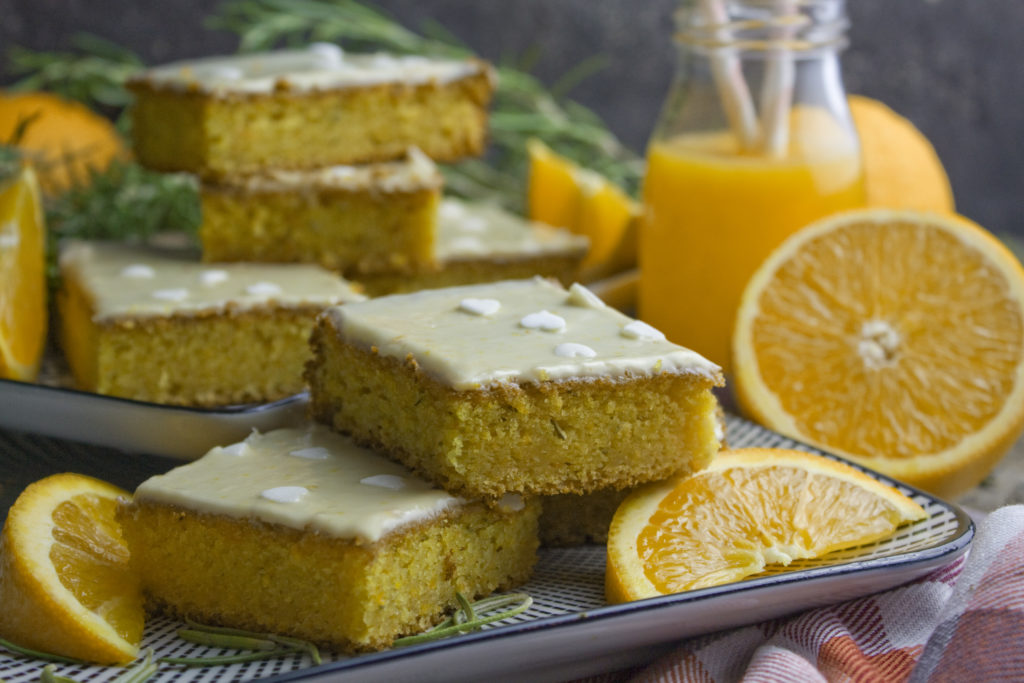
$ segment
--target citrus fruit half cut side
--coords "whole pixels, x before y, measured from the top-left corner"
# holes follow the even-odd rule
[[[735,368],[734,387],[742,410],[765,426],[794,438],[847,456],[871,468],[943,496],[956,496],[980,482],[1024,429],[1024,270],[1014,256],[986,231],[966,219],[951,215],[869,209],[834,215],[805,228],[779,246],[752,277],[741,300],[733,340]]]
[[[32,381],[37,374],[46,338],[47,319],[45,261],[45,232],[38,185],[33,169],[27,165],[22,167],[18,175],[0,189],[0,377],[25,381]]]
[[[144,624],[143,600],[138,580],[130,568],[128,551],[114,516],[118,498],[129,496],[125,491],[101,481],[76,474],[56,474],[34,483],[25,489],[10,509],[0,540],[0,636],[22,647],[103,664],[124,664],[136,658]]]
[[[609,602],[618,603],[733,582],[758,573],[771,564],[787,565],[794,559],[820,558],[830,552],[872,542],[890,536],[899,525],[927,517],[926,511],[902,493],[842,462],[794,450],[752,448],[722,451],[707,469],[688,477],[671,479],[635,490],[618,508],[609,531],[606,591]]]

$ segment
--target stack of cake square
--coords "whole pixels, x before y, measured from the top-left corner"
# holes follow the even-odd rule
[[[137,98],[134,128],[136,153],[140,162],[154,169],[192,172],[201,177],[202,214],[200,233],[205,259],[318,263],[366,286],[374,294],[537,273],[571,279],[587,249],[586,239],[502,216],[498,234],[459,235],[476,224],[490,225],[493,215],[460,219],[440,207],[443,178],[435,162],[451,162],[483,153],[487,135],[487,110],[496,77],[491,66],[477,59],[456,60],[379,54],[347,54],[334,44],[315,44],[306,49],[195,60],[152,69],[129,83]],[[501,236],[512,231],[516,230],[516,241]]]
[[[704,468],[719,448],[721,433],[717,403],[711,388],[724,384],[720,369],[696,353],[667,341],[662,333],[607,306],[587,288],[575,283],[567,290],[546,279],[534,278],[393,295],[333,308],[321,315],[312,339],[313,358],[307,371],[312,414],[320,421],[391,457],[453,494],[498,502],[511,495],[547,500],[541,533],[550,544],[570,544],[603,539],[611,513],[627,488]]]

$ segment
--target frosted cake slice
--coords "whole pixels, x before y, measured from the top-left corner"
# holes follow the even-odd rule
[[[404,160],[354,166],[335,166],[309,171],[270,171],[256,175],[201,183],[202,219],[200,230],[204,261],[314,262],[352,279],[381,271],[401,277],[417,271],[436,269],[437,214],[443,179],[436,165],[420,151],[412,147]]]
[[[511,498],[497,508],[460,499],[419,480],[404,468],[321,426],[254,434],[241,443],[215,448],[199,460],[146,480],[119,510],[118,517],[150,608],[212,624],[294,636],[347,651],[384,648],[397,636],[421,632],[457,603],[456,591],[471,599],[527,581],[536,557],[538,505]]]
[[[75,241],[63,246],[60,259],[62,285],[57,297],[61,345],[79,389],[121,397],[166,404],[209,406],[270,401],[303,391],[302,369],[309,355],[308,340],[316,315],[328,307],[366,298],[335,274],[313,265],[204,264],[179,252],[114,244]]]
[[[134,153],[141,164],[158,170],[189,171],[205,176],[250,174],[271,169],[297,169],[385,161],[401,157],[409,146],[416,146],[438,162],[482,154],[487,136],[488,107],[494,88],[494,69],[477,59],[454,60],[385,54],[347,54],[334,44],[315,44],[303,49],[195,59],[152,68],[129,80],[128,87],[137,96],[133,111]]]
[[[393,295],[329,310],[319,318],[312,339],[314,353],[306,373],[311,389],[311,411],[317,419],[379,449],[448,490],[473,497],[498,497],[510,492],[526,494],[586,493],[604,488],[623,488],[705,466],[717,449],[714,386],[723,384],[719,368],[694,352],[667,341],[657,330],[611,309],[580,284],[567,290],[546,280],[538,278]]]
[[[536,275],[557,279],[567,285],[574,281],[589,244],[588,239],[564,229],[526,220],[497,206],[445,197],[440,203],[437,220],[436,269],[410,275],[397,272],[382,272],[354,276],[371,296],[510,279],[526,278]]]

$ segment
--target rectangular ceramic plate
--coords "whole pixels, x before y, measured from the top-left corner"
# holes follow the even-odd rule
[[[522,589],[534,598],[534,605],[525,613],[478,632],[411,647],[352,657],[326,655],[324,664],[314,667],[305,655],[198,670],[162,666],[154,681],[221,681],[271,678],[275,680],[440,681],[512,679],[538,681],[568,679],[646,662],[680,639],[768,619],[888,589],[913,579],[962,555],[969,546],[974,531],[969,517],[958,508],[921,492],[897,485],[927,510],[928,518],[901,529],[895,537],[812,561],[805,561],[737,583],[609,607],[603,597],[604,546],[542,550],[533,580]],[[56,471],[78,471],[106,479],[131,489],[146,477],[177,464],[171,460],[135,456],[41,437],[0,432],[0,477],[6,506],[26,483]],[[183,624],[164,617],[148,621],[143,647],[153,648],[158,656],[208,656],[225,652],[180,641],[174,633]],[[727,437],[731,446],[789,447],[818,452],[737,417],[727,417]],[[0,678],[9,683],[37,681],[44,662],[0,653]],[[109,681],[124,671],[114,668],[57,665],[57,672],[81,681]],[[116,414],[104,416],[111,425],[124,421],[123,404],[110,404]],[[66,437],[88,442],[93,435],[91,426],[87,433],[66,428]],[[207,418],[215,424],[223,417],[217,412]],[[64,396],[73,402],[83,399],[73,393]],[[127,439],[121,445],[130,451],[135,449]],[[201,429],[205,419],[198,418],[194,428]],[[148,421],[149,414],[135,418]]]
[[[0,379],[0,428],[20,430],[132,452],[188,460],[199,458],[214,446],[239,441],[254,429],[265,431],[301,422],[305,413],[305,393],[271,403],[213,408],[177,407],[107,396],[66,388]]]

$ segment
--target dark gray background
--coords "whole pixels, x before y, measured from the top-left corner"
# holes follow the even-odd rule
[[[934,143],[950,175],[960,211],[999,234],[1024,235],[1022,220],[1024,180],[1024,96],[1024,0],[848,0],[851,46],[843,56],[847,90],[879,98],[915,122]],[[534,73],[550,83],[584,59],[600,53],[609,59],[606,69],[578,86],[571,95],[596,110],[626,143],[642,152],[674,67],[671,15],[677,0],[382,0],[375,4],[415,29],[428,17],[440,22],[485,57],[494,60],[535,47],[542,54]],[[75,32],[88,31],[129,46],[151,63],[235,50],[235,37],[203,30],[201,21],[217,3],[198,0],[0,0],[0,46],[16,44],[42,49],[64,49]]]

